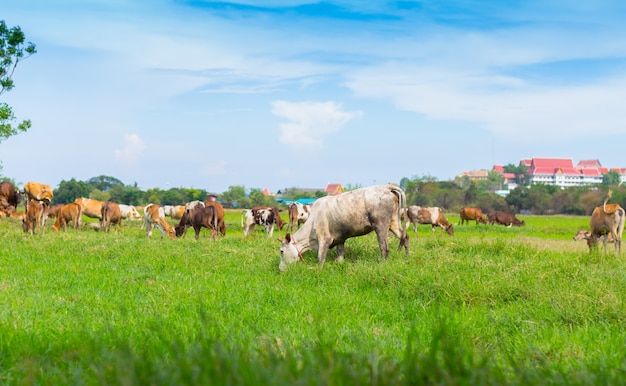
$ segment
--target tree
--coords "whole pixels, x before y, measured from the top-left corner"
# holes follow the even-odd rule
[[[517,166],[510,164],[503,167],[503,168],[506,173],[511,173],[515,174],[515,182],[520,186],[526,186],[528,181],[528,166],[521,164]]]
[[[117,185],[125,185],[120,180],[110,176],[100,175],[101,176],[93,177],[86,182],[93,187],[104,192],[108,191],[113,187]]]
[[[602,182],[604,185],[611,186],[616,186],[620,184],[621,180],[620,174],[615,170],[610,170],[608,173],[604,174],[602,178]]]
[[[69,181],[61,181],[57,189],[54,190],[54,203],[69,203],[74,202],[76,198],[83,197],[88,197],[92,189],[88,184],[82,181],[76,181],[74,178]]]
[[[12,78],[18,63],[36,53],[36,47],[32,42],[25,43],[25,36],[19,26],[8,28],[4,20],[0,20],[0,95],[13,89],[14,85]],[[27,131],[31,126],[30,120],[25,120],[14,127],[12,123],[16,120],[12,108],[7,104],[0,101],[0,143],[1,141],[19,133]]]

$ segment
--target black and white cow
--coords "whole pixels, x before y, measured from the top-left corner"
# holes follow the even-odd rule
[[[273,234],[274,226],[277,225],[280,231],[284,227],[285,223],[280,216],[278,208],[266,206],[255,206],[248,210],[245,210],[242,214],[242,225],[245,237],[254,229],[257,224],[264,227],[267,234],[270,238]]]
[[[398,249],[404,247],[408,256],[409,250],[409,239],[406,231],[402,224],[402,215],[406,208],[406,199],[405,194],[401,188],[394,184],[387,184],[363,188],[333,196],[322,197],[313,204],[310,217],[297,232],[292,235],[288,233],[282,243],[280,249],[281,257],[279,267],[281,271],[287,270],[288,264],[297,262],[302,257],[302,253],[309,250],[318,250],[318,263],[321,267],[325,261],[328,250],[333,247],[337,246],[337,261],[343,260],[345,242],[348,238],[365,235],[372,231],[376,233],[381,254],[383,258],[387,258],[388,252],[387,236],[390,230],[400,241]]]

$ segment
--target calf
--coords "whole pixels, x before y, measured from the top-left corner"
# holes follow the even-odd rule
[[[110,228],[110,224],[116,225],[120,225],[122,220],[120,208],[118,204],[113,202],[107,202],[102,205],[101,216],[100,229],[108,233]]]
[[[145,207],[144,212],[144,226],[146,229],[147,236],[151,237],[153,228],[156,226],[161,232],[161,240],[166,233],[171,239],[176,239],[176,232],[174,228],[166,221],[165,216],[163,209],[159,205],[155,204],[150,204]]]
[[[484,215],[482,209],[478,208],[470,207],[464,207],[459,211],[460,217],[460,225],[469,224],[470,220],[474,220],[477,224],[481,223],[483,224],[487,224],[487,220]]]
[[[47,217],[52,218],[53,218],[57,217],[58,213],[65,204],[56,204],[49,206],[47,209]]]
[[[607,235],[603,240],[604,252],[606,252],[607,243],[610,235],[614,241],[614,250],[615,254],[621,253],[621,239],[624,227],[626,214],[623,208],[617,204],[606,204],[613,192],[609,191],[602,206],[596,207],[592,213],[590,221],[591,233],[591,239],[590,249],[594,249],[601,237]]]
[[[507,227],[516,226],[525,226],[525,221],[520,221],[512,212],[493,211],[488,214],[488,219],[491,226],[495,223],[507,226]]]
[[[281,256],[279,267],[280,272],[286,270],[289,264],[295,263],[302,259],[302,252],[318,249],[318,263],[321,267],[325,261],[328,249],[337,246],[337,261],[342,262],[344,255],[344,244],[348,238],[365,235],[375,230],[382,258],[386,259],[389,253],[387,239],[389,230],[400,240],[399,248],[404,247],[408,256],[409,252],[409,239],[407,233],[401,223],[403,213],[406,207],[406,199],[404,191],[395,184],[387,184],[358,189],[334,196],[327,196],[316,200],[312,207],[311,215],[301,228],[292,235],[287,234],[281,244],[280,251]]]
[[[76,203],[71,203],[64,205],[57,211],[56,215],[57,219],[55,223],[52,227],[53,231],[58,231],[61,227],[65,232],[67,229],[67,222],[73,222],[74,229],[80,229],[80,222],[82,214],[82,209],[80,205]]]
[[[23,218],[22,226],[24,232],[30,232],[31,235],[34,235],[35,229],[41,235],[43,235],[45,227],[45,204],[33,199],[31,199],[29,204],[27,205],[27,209]]]
[[[573,241],[586,240],[588,246],[590,250],[594,247],[593,241],[591,235],[591,231],[582,229],[578,231],[578,233],[573,237]],[[605,237],[608,237],[608,243],[614,243],[614,241],[613,237],[611,233],[609,233],[605,236],[600,236],[598,240],[603,241]]]
[[[406,231],[410,227],[411,222],[417,235],[417,224],[430,224],[432,232],[434,233],[437,227],[440,227],[446,231],[450,236],[454,236],[454,231],[453,226],[445,217],[442,210],[438,207],[424,207],[413,205],[407,208],[407,212]]]

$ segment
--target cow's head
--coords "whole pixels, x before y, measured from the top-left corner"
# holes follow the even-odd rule
[[[278,240],[281,242],[280,251],[281,256],[279,265],[279,269],[282,273],[288,269],[288,265],[296,262],[301,259],[301,255],[298,250],[294,240],[292,239],[291,234],[287,233],[284,240]]]
[[[582,229],[580,230],[579,230],[577,234],[573,237],[574,241],[577,241],[582,239],[589,240],[587,239],[591,238],[591,232],[587,230]]]
[[[452,224],[447,224],[445,227],[446,232],[451,236],[455,235],[454,234],[453,224],[452,226]]]
[[[483,215],[477,215],[476,220],[478,223],[487,224],[487,220],[485,216]]]

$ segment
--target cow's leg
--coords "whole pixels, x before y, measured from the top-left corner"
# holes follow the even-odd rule
[[[274,224],[270,224],[272,225],[266,226],[266,235],[267,233],[270,238],[271,238],[273,234],[274,226]]]
[[[409,255],[409,239],[408,232],[404,229],[401,227],[390,227],[389,229],[399,240],[399,244],[397,249],[400,250],[404,246],[407,256]]]
[[[386,227],[381,230],[377,229],[375,229],[379,246],[382,258],[386,260],[389,252],[387,240],[388,232],[387,230],[389,226],[388,224]]]
[[[194,230],[195,234],[195,240],[198,240],[199,238],[201,227],[196,225],[193,225]]]
[[[344,259],[345,246],[345,242],[342,242],[336,246],[336,253],[337,253],[336,257],[336,261],[339,263],[343,263]]]
[[[154,227],[154,223],[150,222],[149,221],[146,225],[146,229],[147,237],[151,237],[152,236],[152,232]]]
[[[318,263],[319,267],[322,267],[325,261],[329,248],[332,243],[332,239],[331,241],[330,238],[319,239],[318,259]]]

